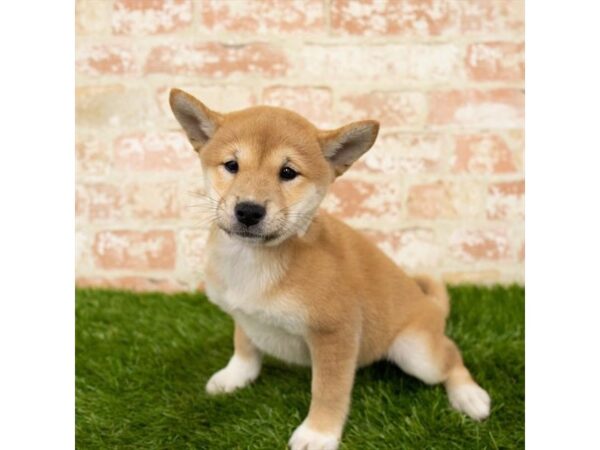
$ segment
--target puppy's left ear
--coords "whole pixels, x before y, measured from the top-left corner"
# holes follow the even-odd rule
[[[223,116],[207,107],[197,99],[188,93],[178,89],[172,89],[170,92],[169,102],[174,115],[185,131],[189,140],[198,153],[201,149],[214,134],[221,125],[223,121]]]
[[[355,122],[334,130],[327,130],[319,131],[318,136],[322,151],[325,157],[330,163],[334,171],[336,176],[343,174],[356,160],[372,147],[376,139],[379,129],[379,122],[371,120]]]

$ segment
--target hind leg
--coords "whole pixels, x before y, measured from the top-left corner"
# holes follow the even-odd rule
[[[404,371],[428,384],[444,383],[451,405],[456,409],[476,420],[482,420],[489,416],[490,410],[490,396],[473,379],[464,364],[456,344],[442,333],[434,333],[422,330],[401,332],[395,339],[388,352],[388,357]]]

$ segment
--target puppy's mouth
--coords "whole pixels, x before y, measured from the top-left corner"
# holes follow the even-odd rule
[[[279,233],[263,233],[256,231],[252,231],[248,229],[236,229],[238,228],[231,229],[218,225],[222,230],[230,236],[234,236],[240,238],[244,240],[256,242],[268,242],[273,240],[279,237]]]

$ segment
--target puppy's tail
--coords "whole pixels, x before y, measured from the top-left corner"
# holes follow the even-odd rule
[[[448,316],[450,309],[450,300],[448,292],[445,285],[442,281],[438,281],[427,275],[415,275],[414,279],[425,294],[433,298],[443,311],[446,318]]]

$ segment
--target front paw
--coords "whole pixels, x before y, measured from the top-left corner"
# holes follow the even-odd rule
[[[302,423],[293,433],[289,441],[289,446],[291,450],[336,450],[339,444],[339,440],[337,436],[333,434],[322,433],[312,429],[306,424],[306,423]]]
[[[260,371],[260,361],[243,359],[234,355],[229,362],[227,366],[214,374],[209,380],[206,386],[206,390],[208,394],[228,393],[232,392],[247,385],[256,379]]]

